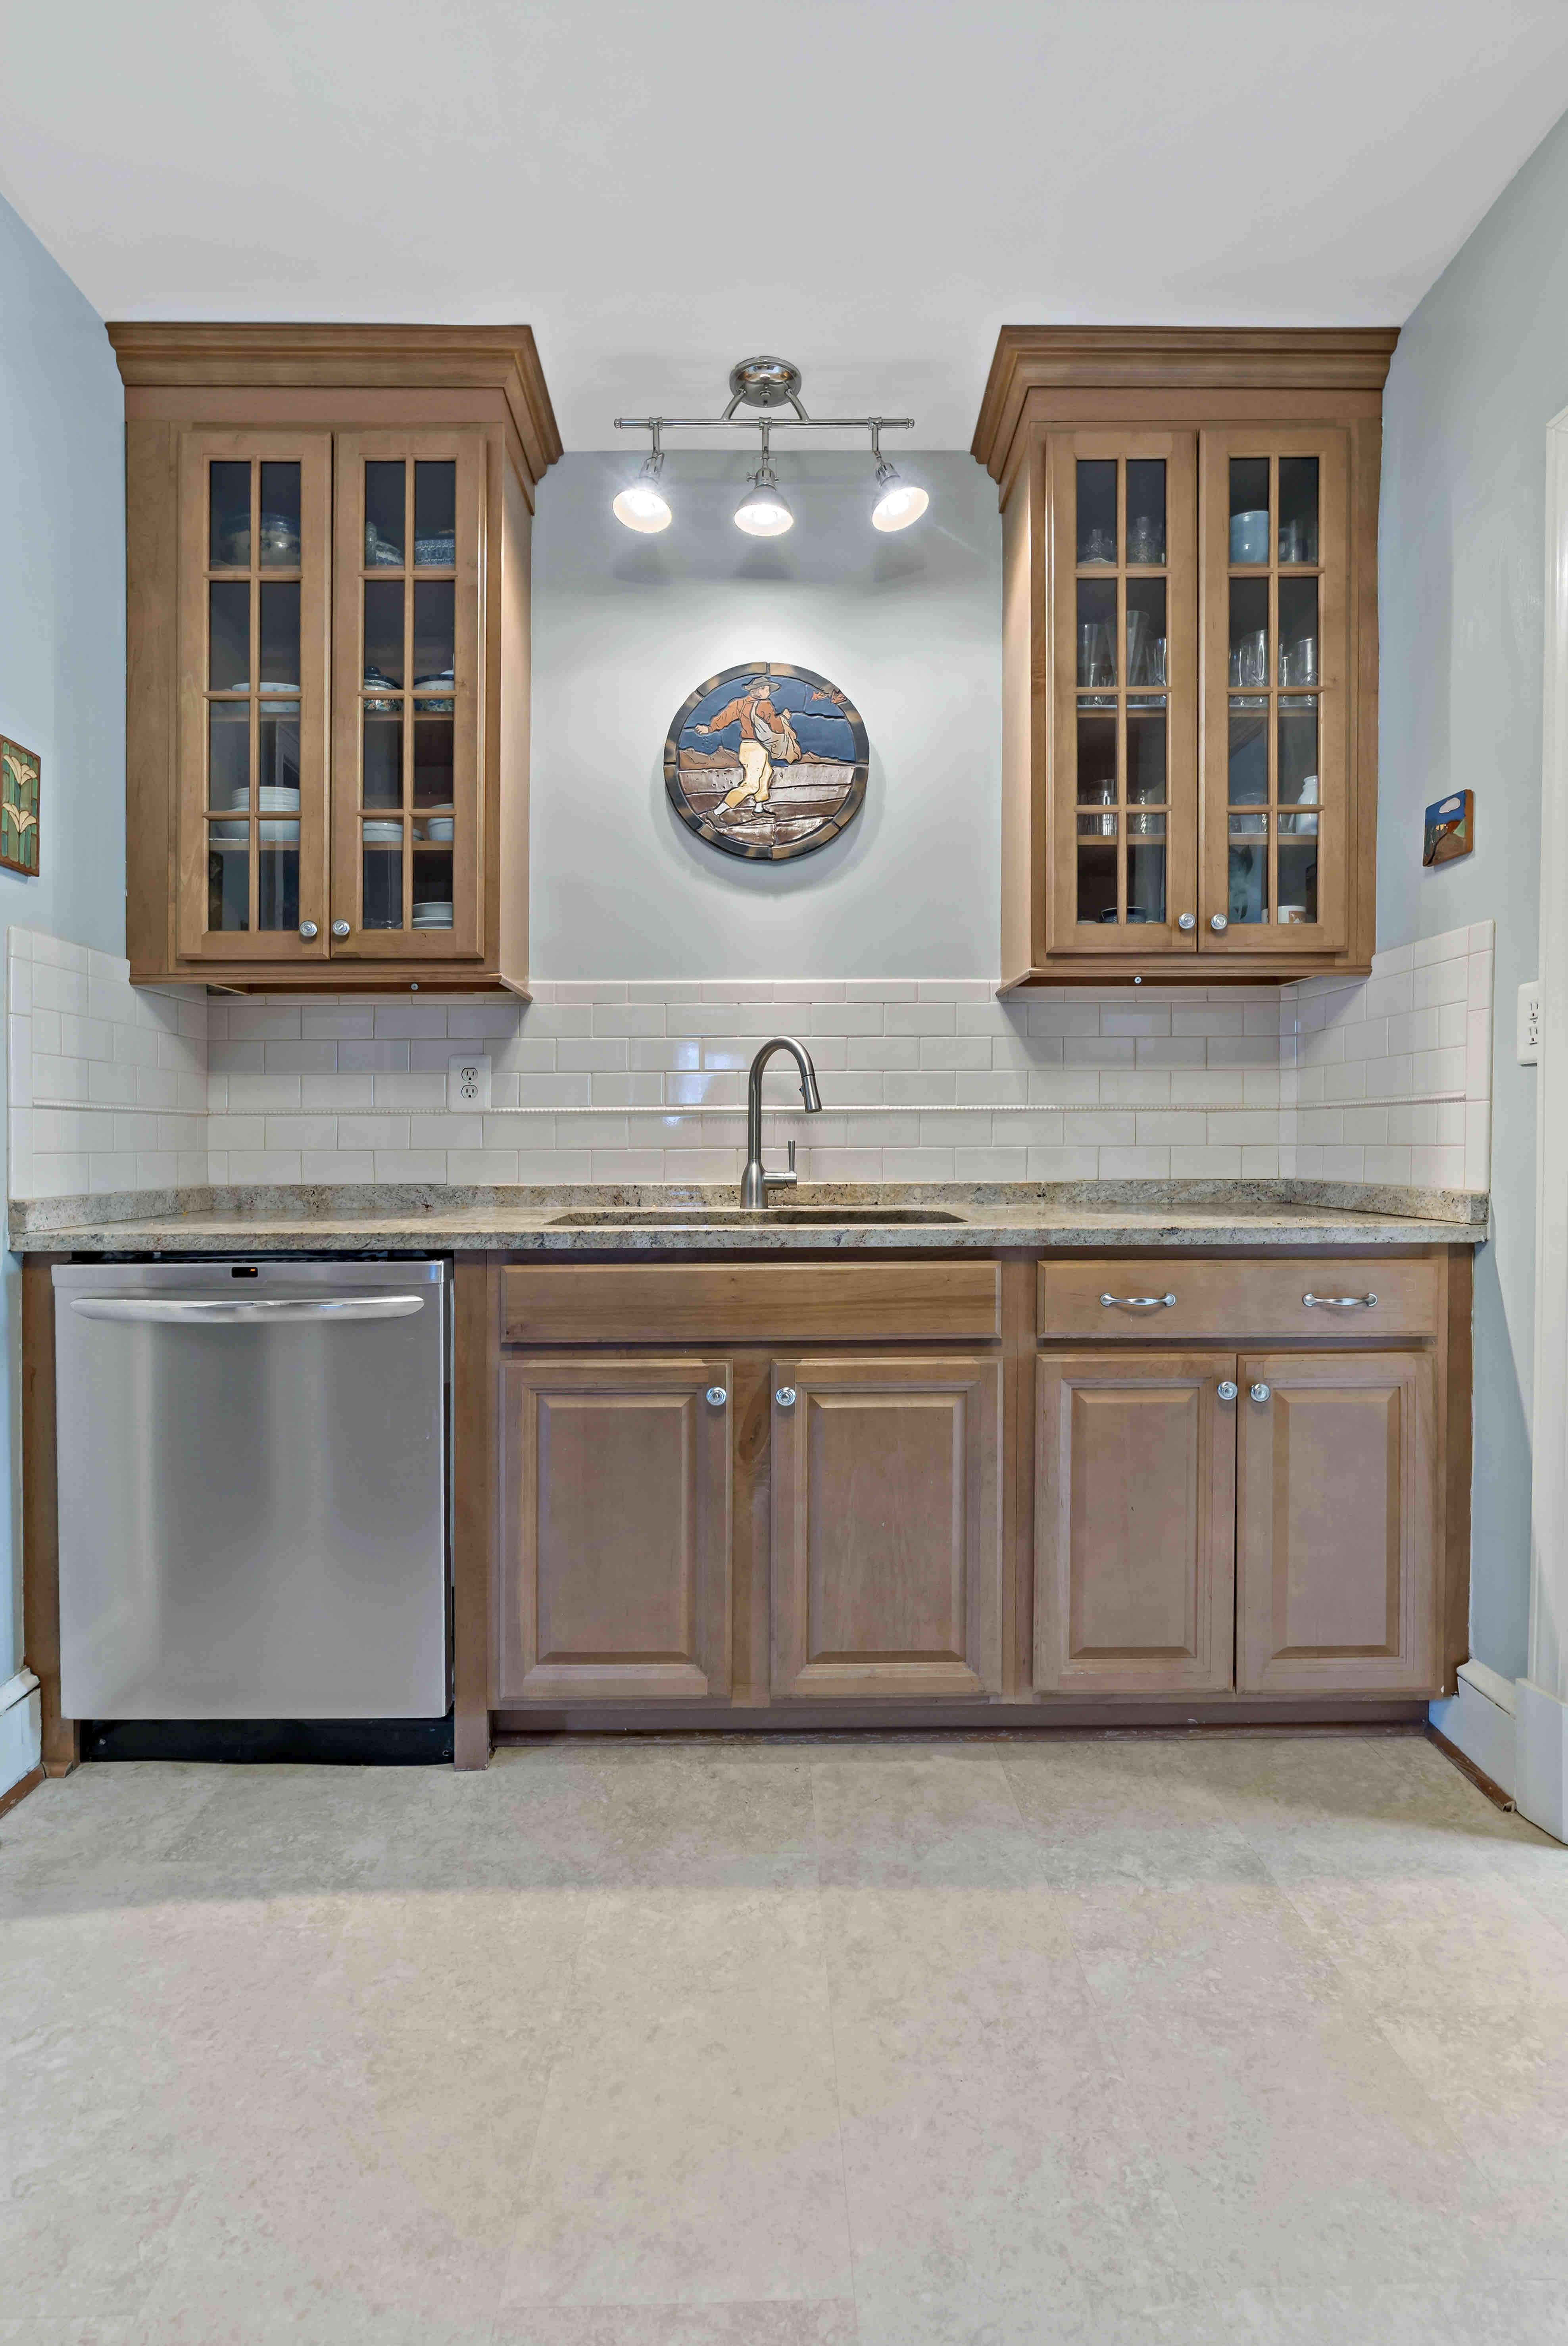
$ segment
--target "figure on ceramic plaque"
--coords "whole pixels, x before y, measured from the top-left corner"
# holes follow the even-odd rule
[[[738,753],[743,772],[742,781],[728,791],[722,801],[722,809],[728,811],[753,798],[759,807],[769,800],[775,757],[788,763],[799,761],[802,751],[788,710],[776,705],[769,696],[770,679],[765,676],[755,678],[744,692],[693,730],[704,736],[722,731],[728,724],[738,722],[740,736]]]
[[[841,833],[864,800],[868,753],[864,726],[842,690],[815,672],[778,662],[753,662],[712,676],[689,695],[668,731],[664,758],[667,794],[679,819],[709,846],[739,857],[779,860],[812,852]]]

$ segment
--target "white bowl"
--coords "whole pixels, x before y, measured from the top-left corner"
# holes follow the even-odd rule
[[[450,842],[454,837],[454,818],[429,818],[425,824],[425,835],[431,842]]]
[[[362,825],[362,838],[366,844],[393,844],[402,842],[403,826],[400,822],[385,821],[367,821]]]

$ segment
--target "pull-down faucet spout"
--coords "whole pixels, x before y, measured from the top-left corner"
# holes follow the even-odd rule
[[[808,1113],[820,1113],[821,1106],[814,1066],[809,1052],[797,1039],[780,1035],[763,1043],[753,1058],[749,1073],[748,1101],[748,1159],[742,1178],[740,1201],[743,1210],[766,1209],[769,1186],[793,1186],[796,1182],[794,1142],[789,1144],[789,1170],[769,1172],[763,1167],[761,1131],[761,1081],[764,1069],[773,1055],[782,1050],[791,1054],[799,1068],[802,1100]]]

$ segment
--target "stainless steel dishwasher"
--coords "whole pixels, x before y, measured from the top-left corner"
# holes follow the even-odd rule
[[[55,1268],[62,1708],[68,1718],[111,1720],[436,1718],[449,1708],[448,1509],[449,1272],[442,1261],[319,1262],[272,1260]]]

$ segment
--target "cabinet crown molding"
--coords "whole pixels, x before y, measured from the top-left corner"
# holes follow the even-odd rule
[[[972,444],[972,454],[999,483],[1006,474],[1030,391],[1117,388],[1382,391],[1399,328],[1220,328],[1119,326],[1012,325],[1001,328]]]
[[[532,330],[529,326],[268,322],[111,321],[106,327],[126,387],[498,390],[504,394],[535,483],[564,452]]]

